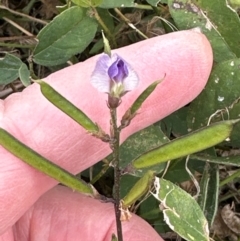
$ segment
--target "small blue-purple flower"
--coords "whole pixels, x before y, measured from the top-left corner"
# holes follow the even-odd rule
[[[111,57],[106,54],[102,54],[97,62],[91,78],[91,83],[98,91],[107,93],[111,97],[120,99],[123,95],[137,87],[139,80],[138,76],[129,64],[118,55],[113,53]]]

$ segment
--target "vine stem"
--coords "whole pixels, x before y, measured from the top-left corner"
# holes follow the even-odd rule
[[[114,184],[115,190],[114,194],[115,204],[115,211],[116,221],[117,231],[118,241],[123,241],[122,228],[121,220],[120,219],[121,215],[120,206],[120,179],[121,177],[119,163],[119,146],[120,142],[119,140],[120,135],[120,131],[118,127],[117,126],[117,109],[115,108],[110,108],[111,120],[111,137],[113,141],[111,144],[111,147],[113,151],[113,156],[114,176]]]
[[[103,21],[98,12],[96,8],[94,7],[92,7],[92,10],[94,14],[95,18],[101,26],[109,38],[111,42],[112,43],[114,48],[118,47],[117,46],[116,40],[115,39],[113,35],[109,29]]]

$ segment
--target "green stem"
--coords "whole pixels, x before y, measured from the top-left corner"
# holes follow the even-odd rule
[[[104,175],[109,168],[109,164],[105,164],[102,170],[92,179],[90,183],[93,185],[95,183]]]
[[[148,10],[152,10],[152,6],[148,5],[140,4],[135,3],[134,8],[139,9]]]
[[[230,176],[226,178],[222,181],[220,182],[219,186],[221,187],[228,183],[233,181],[235,178],[239,178],[240,174],[240,170],[238,171],[235,172],[235,173]]]
[[[117,46],[116,40],[115,39],[113,35],[109,29],[105,24],[102,19],[98,13],[97,9],[94,7],[92,7],[92,9],[94,13],[94,15],[96,19],[103,29],[106,34],[109,38],[111,43],[113,44],[113,48],[116,48]]]
[[[114,194],[115,204],[115,211],[116,219],[117,231],[118,241],[123,241],[122,231],[122,227],[120,218],[121,216],[121,212],[119,208],[120,206],[120,180],[121,174],[120,176],[119,157],[119,146],[120,142],[119,140],[120,135],[120,131],[117,126],[117,112],[116,108],[110,108],[111,120],[111,137],[113,141],[111,145],[111,147],[113,151],[113,155],[114,175],[114,184],[115,190]]]

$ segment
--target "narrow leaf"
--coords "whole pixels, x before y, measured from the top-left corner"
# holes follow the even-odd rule
[[[209,155],[203,154],[202,155],[198,154],[191,155],[191,158],[197,160],[204,161],[214,163],[225,165],[229,165],[233,166],[240,167],[240,157],[239,155],[235,156],[220,157],[216,156]]]
[[[103,2],[101,3],[99,7],[104,8],[108,8],[106,9],[110,8],[123,7],[135,7],[135,5],[134,0],[103,0]]]
[[[63,184],[73,189],[91,196],[93,196],[93,191],[91,187],[87,184],[59,166],[45,158],[24,144],[18,140],[4,129],[0,128],[0,144],[7,150],[15,156],[34,168],[43,173]]]
[[[104,0],[70,0],[78,6],[86,8],[91,7],[95,7],[99,5]]]

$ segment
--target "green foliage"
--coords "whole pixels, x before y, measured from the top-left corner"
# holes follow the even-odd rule
[[[194,198],[180,188],[169,181],[162,179],[156,178],[155,182],[155,186],[156,192],[153,196],[161,202],[161,208],[163,212],[164,218],[168,225],[173,230],[186,240],[191,241],[199,240],[204,241],[209,241],[209,230],[207,221],[201,209],[197,203]]]
[[[33,54],[35,63],[43,65],[48,66],[58,65],[66,62],[71,57],[75,54],[80,53],[90,44],[94,37],[96,33],[97,29],[97,24],[95,20],[86,15],[86,11],[84,11],[79,7],[73,7],[64,11],[60,14],[50,23],[39,32],[38,38],[39,42],[35,49]]]
[[[211,116],[211,123],[239,118],[240,100],[240,87],[239,83],[240,73],[240,50],[239,46],[240,32],[239,10],[240,4],[237,0],[224,1],[220,0],[211,1],[207,0],[161,0],[148,0],[144,1],[130,0],[73,0],[68,5],[58,6],[59,13],[42,27],[37,28],[34,22],[33,35],[37,35],[38,44],[16,44],[16,49],[24,54],[19,58],[9,53],[0,61],[0,84],[6,85],[19,78],[25,86],[30,84],[30,72],[42,72],[37,68],[43,68],[47,73],[66,64],[67,60],[73,63],[87,59],[92,55],[102,52],[104,46],[101,36],[102,28],[112,48],[121,47],[142,40],[141,35],[136,34],[137,30],[148,36],[159,35],[159,29],[167,34],[171,29],[159,17],[170,22],[180,30],[184,30],[198,27],[207,37],[212,45],[214,57],[214,64],[210,78],[204,90],[195,100],[158,123],[136,133],[125,141],[120,148],[120,167],[125,170],[134,163],[141,164],[137,171],[123,176],[121,182],[122,191],[121,196],[126,196],[130,193],[133,200],[138,202],[147,189],[146,185],[148,181],[140,185],[144,191],[131,193],[135,183],[141,182],[151,169],[160,176],[164,173],[164,178],[168,180],[159,179],[160,188],[155,188],[158,194],[155,199],[151,196],[142,203],[138,210],[138,214],[150,223],[159,232],[169,231],[163,220],[164,216],[170,228],[174,227],[174,231],[187,240],[209,240],[209,235],[207,231],[207,224],[212,225],[218,208],[219,196],[219,165],[240,167],[239,155],[221,156],[222,150],[240,149],[240,124],[235,126],[228,141],[223,141],[229,134],[231,130],[213,129],[206,127]],[[95,134],[99,131],[98,126],[83,113],[61,96],[56,92],[48,98],[53,102],[81,125]],[[17,141],[0,129],[1,145],[3,145],[20,158],[29,160],[29,154],[39,164],[35,167],[40,170],[40,163],[48,163],[46,159],[28,149],[23,152],[17,152],[11,149]],[[190,181],[189,172],[200,174],[200,193],[196,201],[189,195],[173,183],[180,184],[184,181]],[[131,114],[132,118],[141,105],[141,101],[132,105]],[[17,18],[5,8],[1,17]],[[114,12],[113,8],[119,8],[123,16],[128,18],[126,22]],[[84,182],[82,192],[92,192]],[[0,43],[3,47],[8,46],[7,53],[13,45],[6,43]],[[189,161],[187,170],[185,160],[187,154],[191,154]],[[26,19],[18,16],[19,23],[26,23]],[[211,132],[206,133],[198,130],[203,127]],[[33,55],[33,63],[27,59],[28,55]],[[159,203],[158,199],[162,202],[163,210],[159,210]],[[131,30],[128,26],[130,22],[136,29]],[[19,30],[15,30],[8,33],[19,34]],[[101,173],[98,166],[94,166],[95,170]],[[192,134],[188,131],[195,131],[197,138]],[[53,165],[53,169],[46,168],[53,171],[58,167]],[[66,170],[58,169],[57,170],[64,173]],[[153,17],[158,18],[158,25]],[[51,177],[51,172],[44,172]],[[70,180],[75,180],[71,173]],[[33,76],[40,79],[44,76]],[[212,149],[202,150],[210,146]],[[192,154],[197,151],[201,151],[196,154]],[[72,186],[66,182],[65,185]]]
[[[121,8],[126,7],[134,7],[134,0],[103,0],[103,2],[101,3],[99,7],[104,8],[112,8],[123,7]]]
[[[6,131],[0,127],[0,145],[2,146],[11,153],[26,163],[31,166],[52,178],[73,189],[86,194],[93,197],[94,196],[94,192],[91,186],[76,177],[72,174],[62,168],[44,157],[39,154],[21,142],[16,139],[16,138]]]
[[[6,56],[2,59],[0,61],[0,77],[1,75],[0,84],[1,84],[5,85],[10,83],[15,80],[15,79],[20,78],[21,82],[26,86],[28,86],[30,83],[30,74],[26,64],[23,63],[20,59],[15,56],[10,54],[6,54]]]
[[[148,3],[153,6],[157,6],[157,4],[162,0],[147,0]]]
[[[72,2],[78,6],[86,8],[91,7],[95,7],[99,5],[100,3],[101,5],[102,0],[72,0]]]

